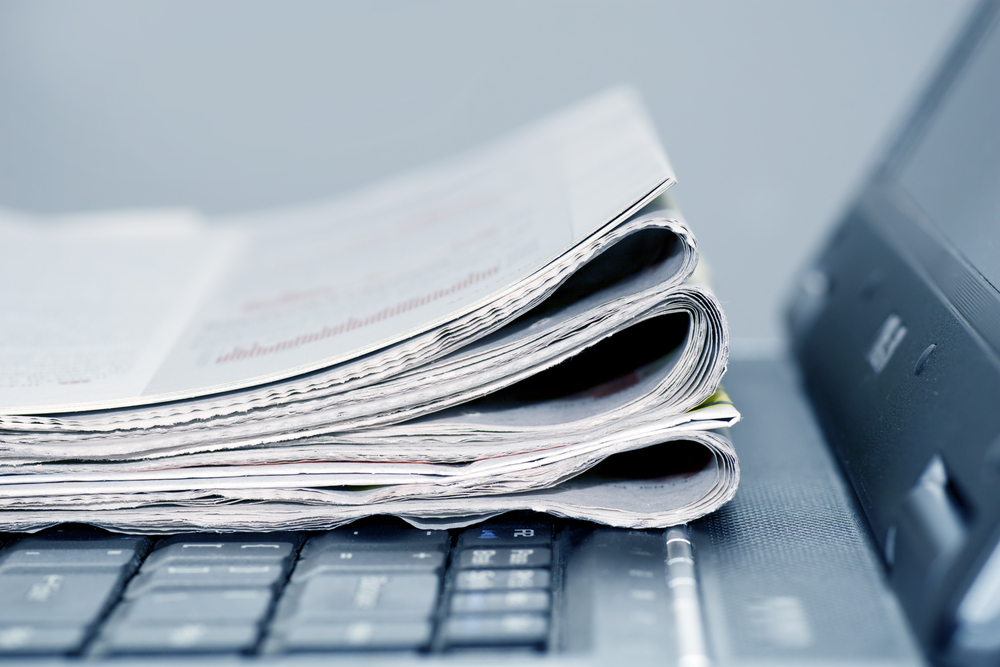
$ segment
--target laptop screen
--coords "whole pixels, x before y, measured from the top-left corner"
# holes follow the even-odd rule
[[[1000,147],[1000,32],[994,20],[987,36],[976,45],[969,61],[952,80],[946,93],[928,118],[911,151],[897,166],[897,183],[910,199],[994,288],[1000,291]]]

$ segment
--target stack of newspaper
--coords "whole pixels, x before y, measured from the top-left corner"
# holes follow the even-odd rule
[[[334,202],[209,221],[188,210],[132,211],[39,219],[8,212],[0,220],[0,470],[0,530],[33,530],[69,520],[129,531],[321,529],[373,514],[395,514],[419,526],[458,526],[509,510],[532,509],[620,526],[653,527],[688,521],[717,508],[735,494],[740,468],[724,429],[740,417],[719,387],[728,357],[728,333],[718,301],[697,279],[695,237],[665,192],[675,178],[642,106],[629,90],[615,90],[467,155]]]

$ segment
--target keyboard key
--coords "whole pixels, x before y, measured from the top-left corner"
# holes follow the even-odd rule
[[[0,625],[0,655],[15,654],[57,654],[71,652],[79,649],[86,635],[84,625],[64,626],[53,626],[45,624],[20,623],[16,625]]]
[[[302,534],[294,532],[268,532],[266,533],[193,533],[181,534],[161,540],[157,545],[157,550],[165,549],[178,544],[187,544],[191,545],[200,544],[293,544],[293,549],[299,545],[302,540]]]
[[[297,620],[341,620],[377,618],[389,620],[394,617],[405,617],[415,619],[428,618],[434,611],[439,585],[439,577],[432,574],[372,574],[368,575],[323,575],[310,578],[296,594],[295,599],[290,599],[291,608],[280,615],[291,617]]]
[[[153,625],[137,625],[125,623],[116,626],[102,637],[101,652],[114,654],[133,653],[225,652],[244,652],[255,648],[259,634],[258,625],[250,623],[223,625],[200,623]]]
[[[119,570],[129,565],[137,564],[136,549],[134,544],[128,543],[110,548],[103,546],[96,548],[53,548],[41,546],[15,549],[7,552],[0,563],[0,573],[5,572],[43,569],[47,570],[68,568],[72,569]]]
[[[387,572],[434,572],[444,565],[445,554],[440,551],[416,551],[390,550],[388,551],[326,551],[310,557],[299,563],[293,576],[293,581],[300,581],[318,574],[328,572],[359,572],[364,571]]]
[[[331,551],[344,551],[397,549],[413,551],[446,551],[450,544],[450,536],[447,531],[431,530],[424,530],[388,524],[372,524],[333,530],[313,538],[303,547],[302,558],[310,558],[320,553]]]
[[[234,564],[250,562],[279,562],[290,558],[294,553],[295,544],[291,541],[253,540],[244,542],[236,541],[220,541],[216,542],[190,541],[174,542],[156,550],[148,556],[142,567],[144,572],[166,566],[184,565],[193,561],[201,564],[218,563]]]
[[[522,590],[524,591],[457,593],[451,598],[451,614],[459,614],[491,612],[543,612],[548,610],[551,604],[550,593],[544,590]]]
[[[286,651],[358,650],[363,649],[394,650],[417,649],[427,646],[431,637],[431,625],[429,621],[360,621],[348,623],[318,624],[300,624],[289,627],[286,633],[279,639],[279,646]]]
[[[548,588],[550,584],[550,574],[548,570],[542,569],[512,569],[510,570],[465,570],[458,573],[456,580],[456,588],[461,591],[480,590],[516,589]]]
[[[497,546],[546,546],[551,543],[553,532],[552,524],[546,521],[532,520],[502,520],[484,523],[463,532],[459,539],[458,545],[460,549],[471,548],[493,548]]]
[[[132,599],[153,590],[185,588],[273,588],[285,580],[286,566],[282,563],[245,561],[230,565],[220,564],[200,564],[197,560],[184,564],[176,564],[159,567],[147,573],[144,568],[129,584],[125,597]]]
[[[136,536],[116,535],[94,530],[87,529],[79,532],[58,530],[50,533],[44,533],[28,536],[9,545],[8,552],[15,550],[44,548],[51,549],[103,549],[128,548],[141,551],[147,550],[151,544],[151,538]]]
[[[97,618],[111,600],[118,587],[121,578],[119,573],[55,571],[50,570],[36,573],[0,573],[0,623],[23,624],[42,623],[81,626],[87,625]]]
[[[121,613],[125,623],[136,624],[147,624],[157,622],[196,623],[256,623],[264,617],[270,606],[273,597],[271,591],[264,589],[241,589],[233,590],[205,591],[201,590],[161,592],[151,592],[127,602]]]
[[[150,540],[146,538],[126,537],[108,537],[101,539],[65,540],[59,534],[26,538],[6,549],[0,556],[0,573],[24,573],[46,571],[80,570],[84,571],[131,572],[138,564],[140,558],[148,548]]]
[[[126,594],[126,598],[133,598],[153,590],[185,588],[269,588],[280,582],[283,578],[284,568],[278,565],[192,565],[162,567],[149,573],[140,573],[130,584]]]
[[[493,615],[482,616],[478,615],[456,616],[446,620],[444,626],[444,638],[447,645],[494,645],[517,644],[539,644],[546,641],[548,633],[548,618],[540,614],[505,614],[497,616]]]
[[[469,568],[528,567],[548,567],[551,562],[551,550],[547,548],[511,548],[489,549],[481,548],[462,551],[459,558],[459,567],[464,569]]]

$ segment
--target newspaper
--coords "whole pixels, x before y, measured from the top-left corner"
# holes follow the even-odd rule
[[[709,458],[701,467],[641,479],[605,477],[597,469],[543,490],[518,493],[384,502],[375,506],[359,503],[335,504],[317,494],[306,501],[289,493],[279,498],[260,493],[232,494],[226,498],[205,496],[200,503],[192,500],[183,503],[165,494],[149,499],[137,495],[105,496],[96,504],[91,497],[81,496],[55,506],[39,506],[3,510],[4,524],[11,531],[33,531],[66,522],[88,523],[113,530],[157,534],[203,530],[226,531],[327,530],[373,514],[396,515],[420,528],[446,529],[464,527],[502,513],[517,510],[529,510],[631,528],[654,528],[684,523],[715,510],[734,496],[739,480],[738,462],[725,431],[694,431],[675,433],[676,440],[663,442],[640,451],[662,448],[669,459],[674,444],[703,446]]]
[[[420,525],[455,525],[521,507],[638,528],[688,521],[718,507],[735,493],[739,464],[723,429],[740,417],[719,387],[729,354],[723,311],[709,289],[692,280],[698,257],[694,235],[665,191],[675,176],[637,99],[629,90],[615,90],[473,153],[332,203],[208,221],[189,211],[122,212],[39,220],[11,213],[0,220],[3,310],[9,314],[0,330],[0,529],[34,530],[63,521],[81,521],[119,530],[152,532],[332,527],[370,514],[394,514]],[[578,476],[636,451],[672,451],[701,451],[687,470],[642,481]]]

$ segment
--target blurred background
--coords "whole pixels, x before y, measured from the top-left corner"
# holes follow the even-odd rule
[[[616,83],[631,83],[643,94],[680,180],[675,192],[714,270],[716,288],[729,316],[736,357],[777,354],[782,346],[781,308],[794,273],[813,253],[864,178],[972,6],[956,0],[739,0],[731,2],[560,1],[335,3],[314,1],[66,2],[0,0],[0,207],[45,213],[128,207],[194,206],[210,214],[237,212],[325,198],[474,146]]]

